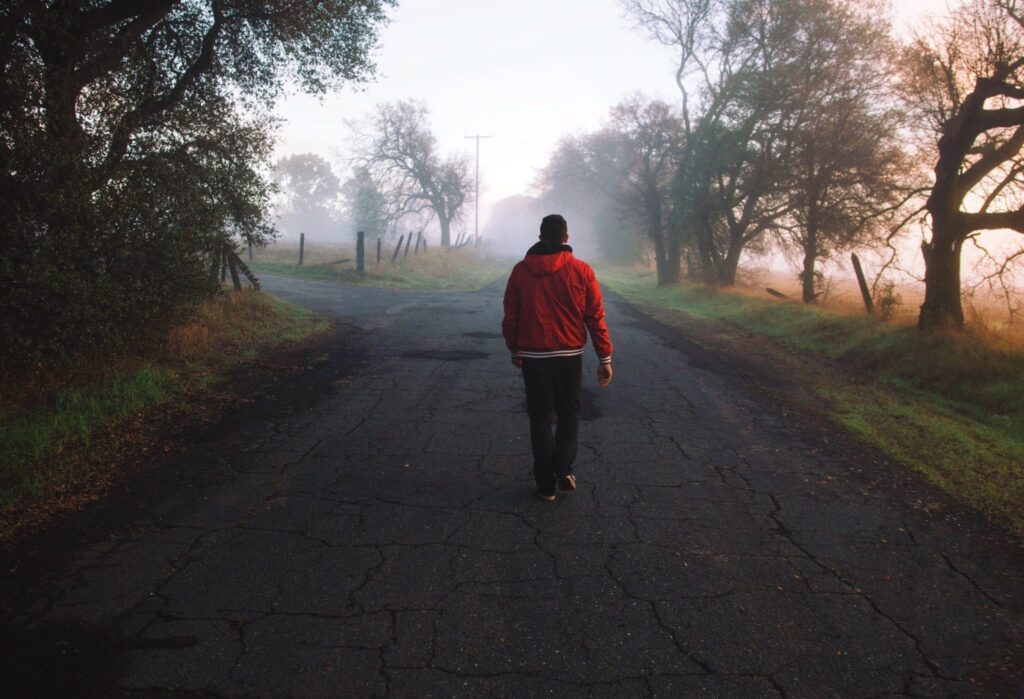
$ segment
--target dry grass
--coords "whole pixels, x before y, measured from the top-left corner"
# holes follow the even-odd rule
[[[505,259],[481,259],[479,251],[471,246],[447,252],[432,247],[427,253],[414,254],[412,249],[406,257],[403,250],[394,264],[389,261],[394,248],[383,253],[381,264],[376,263],[374,246],[368,246],[365,270],[361,275],[355,270],[355,248],[338,245],[307,245],[302,266],[298,265],[298,247],[294,244],[278,244],[254,252],[253,266],[257,273],[280,274],[318,280],[414,291],[470,291],[479,289],[510,272],[513,263]]]
[[[969,334],[974,342],[980,342],[993,349],[1010,351],[1024,349],[1024,318],[1013,322],[1007,312],[1004,299],[980,295],[965,298],[963,304]],[[802,307],[800,284],[791,276],[763,269],[746,272],[736,287],[716,290],[720,294],[776,303],[791,303]],[[857,281],[851,278],[832,278],[820,300],[811,306],[840,316],[865,317],[866,313]],[[916,327],[920,305],[924,299],[923,283],[907,282],[894,285],[890,292],[894,300],[889,316],[883,320],[888,324],[901,327]],[[788,301],[776,300],[765,291],[768,286],[787,295]],[[647,270],[638,266],[628,271],[638,276],[646,274]],[[877,309],[880,295],[876,292],[875,303]]]
[[[304,249],[304,265],[318,265],[349,258],[354,268],[356,254],[355,243],[347,245],[338,243],[315,243],[307,240]],[[299,247],[297,242],[283,242],[273,244],[263,248],[253,248],[253,262],[258,263],[293,264],[298,266]],[[375,256],[375,248],[368,241],[366,252],[368,262],[372,262]]]
[[[312,314],[281,302],[272,296],[253,291],[225,294],[197,308],[192,321],[174,328],[169,332],[157,359],[184,368],[198,362],[213,366],[225,363],[237,363],[238,359],[251,356],[269,344],[291,341],[326,328],[326,321],[315,319]]]

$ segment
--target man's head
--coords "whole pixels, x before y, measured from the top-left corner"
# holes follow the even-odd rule
[[[551,214],[543,218],[540,227],[540,240],[558,245],[566,242],[568,238],[567,224],[564,218],[558,214]]]

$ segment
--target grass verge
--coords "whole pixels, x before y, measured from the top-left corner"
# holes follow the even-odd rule
[[[604,269],[599,276],[609,288],[644,310],[667,309],[707,321],[735,326],[770,338],[784,348],[833,360],[870,381],[845,382],[828,380],[829,372],[805,372],[809,387],[828,407],[831,419],[927,478],[948,493],[1024,538],[1024,351],[987,332],[923,336],[913,328],[885,323],[871,318],[835,313],[799,304],[764,300],[692,286],[656,287],[652,277],[632,270]]]
[[[160,407],[170,407],[177,402],[192,403],[219,387],[227,373],[268,350],[324,332],[329,324],[311,313],[256,291],[222,295],[198,307],[190,322],[172,328],[167,336],[144,352],[83,360],[58,370],[38,371],[32,376],[4,376],[0,382],[2,393],[0,432],[0,536],[16,525],[26,507],[60,508],[60,500],[82,487],[87,481],[108,477],[102,472],[112,466],[107,458],[116,453],[125,442],[145,438],[145,415]]]
[[[448,252],[434,251],[398,260],[393,265],[384,260],[379,266],[368,260],[364,274],[355,271],[354,254],[332,249],[329,254],[314,255],[301,266],[296,263],[297,255],[287,254],[263,254],[251,264],[257,274],[285,275],[314,280],[356,284],[400,290],[434,292],[475,291],[508,274],[513,266],[508,260],[480,259],[478,252],[470,248]]]

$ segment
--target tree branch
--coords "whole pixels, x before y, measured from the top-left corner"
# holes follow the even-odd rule
[[[988,212],[970,213],[961,213],[958,218],[964,231],[971,232],[975,231],[1008,229],[1020,233],[1024,233],[1024,207],[1012,211],[992,213]]]
[[[961,199],[983,180],[990,172],[1000,165],[1016,156],[1024,145],[1024,126],[1019,126],[1008,140],[998,147],[988,152],[970,166],[957,179],[958,198]]]
[[[168,14],[176,0],[154,0],[149,2],[115,2],[103,9],[112,11],[104,15],[94,16],[92,22],[84,17],[102,10],[94,10],[83,14],[83,19],[72,25],[71,32],[78,36],[95,31],[103,27],[119,23],[135,17],[115,35],[107,44],[105,49],[91,58],[74,72],[74,91],[76,95],[87,85],[118,67],[131,47],[143,34]],[[113,11],[114,6],[120,6],[118,12]]]
[[[213,21],[203,38],[199,54],[180,76],[169,92],[162,96],[150,96],[123,117],[114,132],[103,169],[107,171],[123,159],[126,153],[131,139],[135,132],[150,119],[178,105],[198,78],[213,67],[216,51],[216,43],[223,29],[225,21],[220,2],[215,0],[211,4],[213,15]]]

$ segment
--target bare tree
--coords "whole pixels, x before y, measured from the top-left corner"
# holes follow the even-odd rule
[[[622,5],[639,27],[653,39],[677,51],[677,65],[675,73],[675,80],[681,96],[681,112],[684,136],[689,137],[692,129],[692,86],[687,84],[687,79],[695,72],[702,72],[708,81],[707,68],[708,56],[713,52],[716,41],[715,17],[723,7],[723,0],[623,0]]]
[[[366,128],[354,127],[357,132],[356,165],[366,169],[378,190],[388,199],[388,207],[399,214],[424,214],[437,219],[441,235],[441,246],[451,246],[451,225],[460,218],[472,185],[467,158],[461,157],[442,158],[437,151],[436,140],[430,129],[426,105],[415,101],[398,101],[379,105]]]
[[[1018,0],[968,0],[945,26],[917,39],[908,51],[906,86],[921,118],[931,129],[937,149],[933,185],[926,206],[931,224],[931,238],[922,244],[925,264],[925,298],[919,317],[919,326],[923,331],[964,326],[961,294],[961,255],[964,243],[984,231],[1004,229],[1024,233],[1024,161],[1021,157],[1024,135],[1024,49],[1024,8]]]

